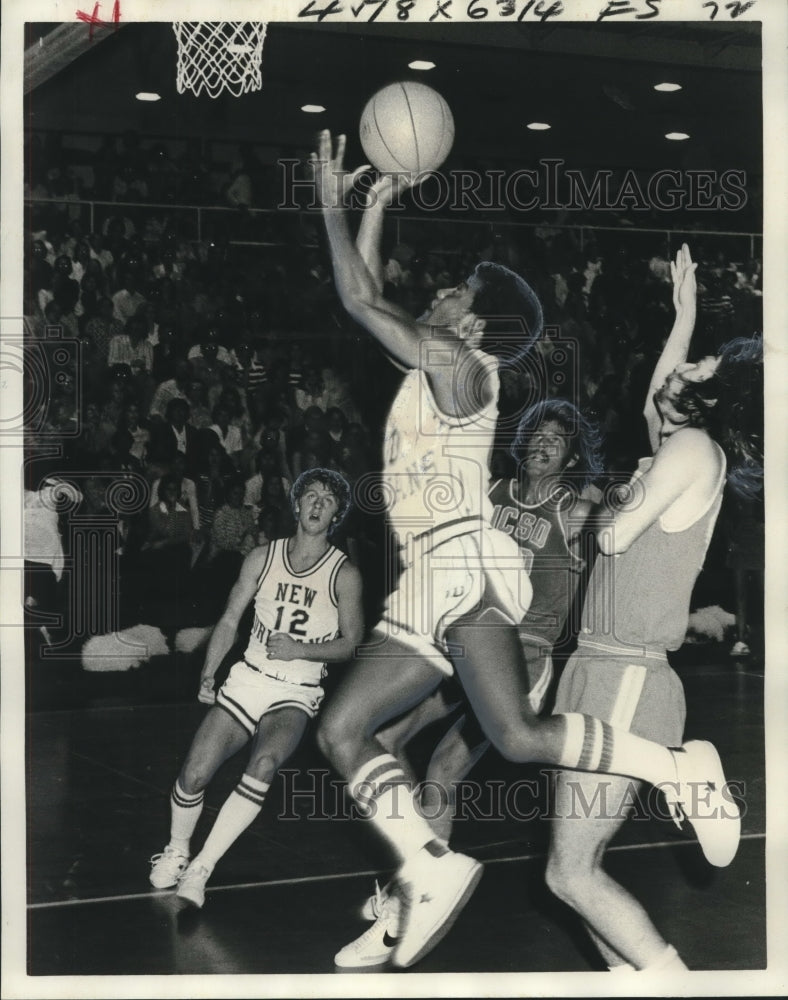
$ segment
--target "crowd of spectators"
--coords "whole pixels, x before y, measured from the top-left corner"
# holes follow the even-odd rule
[[[177,229],[177,214],[162,226],[151,226],[144,206],[109,213],[98,230],[87,230],[75,185],[58,158],[48,161],[42,144],[31,183],[25,250],[25,323],[29,344],[50,351],[59,338],[72,344],[69,362],[41,389],[41,365],[27,364],[27,458],[31,484],[50,476],[78,478],[98,513],[112,512],[111,484],[130,477],[146,484],[145,509],[119,514],[118,581],[120,625],[149,620],[169,633],[187,624],[215,622],[244,555],[257,543],[293,530],[287,490],[301,471],[320,465],[340,470],[354,485],[380,466],[381,428],[399,374],[345,315],[335,296],[327,256],[313,218],[309,246],[287,241],[276,247],[249,247],[220,236],[196,241]],[[522,274],[540,295],[547,329],[534,357],[502,379],[501,413],[507,419],[543,395],[569,396],[602,424],[609,473],[630,472],[645,446],[639,417],[651,372],[673,319],[669,248],[655,235],[632,253],[629,232],[599,232],[590,240],[569,228],[466,226],[464,240],[448,248],[434,245],[436,229],[428,220],[409,231],[408,241],[387,243],[386,294],[416,314],[427,308],[437,289],[461,281],[480,259],[498,260]],[[691,246],[699,265],[699,353],[710,353],[728,338],[761,330],[760,262],[741,253],[735,260],[707,233]],[[187,161],[195,188],[183,187],[186,168],[124,136],[120,155],[110,156],[96,174],[96,195],[119,201],[198,200],[200,158]],[[382,513],[372,502],[351,518],[341,543],[381,565],[387,553]],[[242,156],[225,192],[212,191],[244,212],[245,182],[233,183],[253,166]],[[503,429],[493,459],[498,475],[511,471]]]
[[[64,145],[61,133],[29,134],[26,145],[26,196],[77,202],[87,196],[96,201],[138,204],[216,206],[271,207],[268,197],[276,169],[263,162],[250,144],[239,144],[228,161],[218,164],[208,155],[201,139],[190,138],[178,144],[178,153],[170,142],[160,140],[146,141],[133,129],[120,134],[102,136],[96,149],[88,151]]]

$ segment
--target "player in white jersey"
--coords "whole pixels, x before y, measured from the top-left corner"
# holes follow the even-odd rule
[[[153,856],[150,881],[157,889],[178,886],[177,895],[195,906],[203,906],[205,886],[218,860],[258,815],[274,775],[296,749],[309,722],[319,710],[324,694],[321,684],[327,663],[349,660],[363,636],[360,574],[344,554],[329,542],[329,536],[339,526],[350,508],[350,487],[341,475],[332,470],[318,468],[305,471],[291,488],[291,499],[296,521],[295,535],[259,546],[246,557],[223,614],[211,636],[200,680],[199,701],[212,706],[200,725],[172,791],[170,840],[161,854]],[[190,841],[203,807],[205,788],[223,762],[251,741],[251,751],[243,776],[222,807],[200,853],[190,861]],[[225,682],[215,695],[215,673],[235,642],[239,620],[250,602],[254,601],[254,618],[243,659],[233,665]]]
[[[672,745],[681,745],[686,711],[682,683],[667,661],[666,650],[676,650],[685,639],[692,587],[701,568],[718,513],[728,464],[730,485],[741,492],[745,472],[747,492],[757,487],[760,469],[758,413],[762,404],[761,341],[735,341],[721,349],[719,356],[687,363],[695,316],[695,267],[685,244],[672,265],[676,321],[654,373],[644,408],[654,457],[643,461],[632,482],[632,499],[600,537],[600,552],[588,585],[576,651],[563,672],[556,697],[555,712],[586,712],[635,734]],[[635,781],[564,771],[557,774],[547,881],[551,888],[579,913],[611,970],[671,972],[687,968],[673,946],[666,942],[639,903],[603,869],[604,851],[633,807]],[[586,815],[581,804],[595,803]]]
[[[494,481],[489,488],[493,526],[516,541],[533,589],[533,600],[518,629],[528,675],[528,698],[534,714],[541,712],[553,678],[552,651],[567,625],[570,609],[585,562],[581,555],[581,536],[594,503],[580,496],[602,472],[601,431],[568,400],[553,398],[531,405],[521,418],[509,452],[517,462],[516,477]],[[450,678],[419,705],[378,732],[375,739],[396,756],[423,728],[453,715],[450,725],[432,752],[423,781],[418,787],[421,808],[439,840],[450,841],[457,787],[490,747],[455,680]],[[340,951],[334,961],[344,969],[356,969],[387,964],[398,932],[398,907],[392,884],[379,888],[362,907],[362,915],[376,925]]]
[[[398,856],[397,893],[402,909],[399,940],[391,959],[397,968],[414,964],[442,938],[471,895],[481,875],[481,865],[440,843],[415,803],[403,765],[374,739],[380,727],[428,697],[454,670],[488,739],[507,759],[636,776],[654,783],[673,782],[682,801],[693,793],[689,783],[702,783],[714,802],[727,784],[719,761],[700,755],[692,744],[677,752],[578,712],[536,718],[528,701],[527,677],[517,627],[530,602],[531,590],[516,542],[491,527],[486,471],[497,416],[498,356],[512,353],[511,338],[499,337],[496,320],[518,330],[521,353],[541,328],[541,310],[528,284],[506,268],[485,261],[461,285],[439,291],[428,313],[418,321],[383,297],[379,249],[385,208],[391,204],[395,183],[391,176],[381,178],[370,194],[356,244],[351,237],[345,210],[345,194],[360,173],[343,171],[345,138],[340,135],[335,152],[330,133],[323,131],[313,161],[316,194],[323,211],[338,293],[348,313],[409,371],[389,417],[384,486],[405,569],[372,640],[350,668],[322,718],[317,735],[325,755],[348,782],[349,791]],[[696,825],[705,853],[717,863],[729,863],[738,844],[739,822],[717,808],[717,822]]]
[[[563,629],[584,562],[578,553],[581,532],[593,505],[578,495],[602,472],[600,431],[567,400],[551,399],[529,406],[520,421],[510,454],[517,462],[517,477],[492,483],[488,490],[492,526],[515,541],[532,589],[532,600],[518,628],[528,671],[529,702],[535,714],[542,709],[552,676],[550,654]],[[451,782],[461,780],[486,747],[460,748],[451,732],[448,741],[437,747],[426,777],[448,793]],[[376,736],[394,753],[424,726],[444,716],[451,703],[438,694]],[[444,811],[433,826],[447,840],[451,822]],[[430,701],[428,712],[422,709]]]

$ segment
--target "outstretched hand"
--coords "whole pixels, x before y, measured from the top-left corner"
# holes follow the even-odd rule
[[[687,244],[683,244],[677,252],[675,262],[671,261],[670,267],[673,284],[673,304],[677,312],[682,308],[688,308],[695,305],[697,292],[695,274],[697,263],[692,261],[689,249]]]
[[[321,205],[325,209],[337,209],[345,207],[346,196],[356,183],[359,176],[372,168],[370,164],[365,164],[350,172],[344,170],[344,158],[346,142],[346,135],[338,135],[334,149],[330,131],[324,129],[319,135],[317,152],[311,152],[309,161],[315,182],[316,193]]]

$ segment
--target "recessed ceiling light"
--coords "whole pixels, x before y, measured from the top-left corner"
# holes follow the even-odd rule
[[[302,111],[308,113],[321,113],[325,111],[325,107],[321,105],[311,104],[306,104],[300,107]]]
[[[690,135],[686,133],[682,132],[670,132],[665,134],[665,138],[672,141],[681,141],[689,139]]]
[[[655,90],[663,92],[673,92],[681,90],[683,88],[680,84],[668,82],[663,82],[654,86]]]
[[[424,71],[432,70],[437,65],[433,62],[425,60],[414,60],[407,65],[411,70]]]
[[[162,96],[157,93],[151,92],[138,92],[135,96],[137,100],[145,102],[156,102],[160,100]]]
[[[531,130],[535,130],[538,131],[543,130],[547,130],[551,129],[551,125],[547,123],[539,122],[529,122],[526,127]]]

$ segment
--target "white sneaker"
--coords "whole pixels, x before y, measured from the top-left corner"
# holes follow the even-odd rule
[[[382,915],[384,906],[390,897],[390,884],[381,889],[377,880],[375,880],[375,893],[367,898],[361,908],[360,914],[362,919],[366,921],[375,921]]]
[[[740,640],[734,644],[729,652],[730,657],[746,657],[750,655],[750,650],[747,644]]]
[[[162,853],[153,855],[150,861],[152,866],[150,874],[150,883],[157,889],[173,888],[177,883],[181,874],[185,871],[189,863],[189,857],[167,844]]]
[[[381,908],[380,914],[373,924],[359,937],[340,950],[335,956],[334,962],[337,969],[350,970],[385,966],[389,963],[397,943],[397,935],[399,930],[400,904],[398,897],[393,895],[387,897]]]
[[[729,793],[725,794],[727,784],[719,756],[713,745],[706,741],[689,741],[683,745],[682,750],[673,752],[678,781],[663,788],[676,824],[680,829],[682,817],[688,819],[691,823],[704,854],[711,865],[725,868],[733,860],[739,844],[741,823],[739,807]]]
[[[399,943],[392,954],[392,964],[398,967],[408,967],[428,953],[446,934],[469,899],[482,875],[483,866],[471,858],[451,851],[440,857],[434,857],[425,847],[404,863],[398,874],[398,884],[402,902]]]
[[[180,878],[176,896],[201,909],[205,898],[205,885],[212,872],[204,865],[194,860]]]

